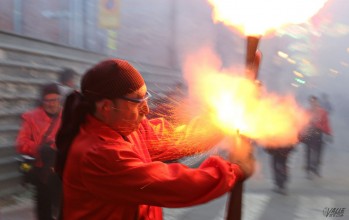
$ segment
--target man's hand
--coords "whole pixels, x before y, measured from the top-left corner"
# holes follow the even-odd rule
[[[241,168],[244,173],[245,177],[245,179],[249,178],[253,173],[255,169],[255,160],[251,141],[247,138],[240,135],[237,135],[237,137],[235,137],[235,143],[232,151],[229,158],[230,162],[237,164]]]

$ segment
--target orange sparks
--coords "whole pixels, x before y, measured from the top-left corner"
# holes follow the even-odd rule
[[[325,4],[329,0],[313,0],[309,1],[299,0],[263,0],[265,1],[257,0],[207,0],[212,5],[213,11],[213,20],[216,22],[222,22],[229,26],[236,28],[246,35],[262,35],[270,31],[288,24],[295,24],[304,23],[317,13]]]
[[[211,120],[226,133],[233,135],[238,132],[251,138],[264,145],[273,146],[282,146],[296,143],[298,138],[298,134],[308,122],[309,118],[305,111],[299,107],[292,96],[280,96],[270,93],[259,87],[251,81],[243,77],[236,74],[234,75],[231,70],[219,70],[219,60],[209,50],[204,50],[188,59],[185,68],[186,77],[188,81],[195,81],[195,87],[190,88],[191,97],[199,100],[210,109],[211,116]]]

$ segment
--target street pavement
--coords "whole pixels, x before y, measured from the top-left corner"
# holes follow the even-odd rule
[[[269,162],[269,156],[261,149],[256,149],[256,157],[258,161],[257,171],[249,180],[245,182],[243,204],[243,220],[320,220],[331,219],[349,220],[349,147],[334,143],[326,148],[324,153],[322,177],[311,180],[307,179],[303,170],[304,158],[304,149],[302,145],[297,146],[295,151],[291,154],[289,163],[290,171],[290,181],[287,195],[281,195],[272,191],[273,186],[271,176]],[[164,209],[164,220],[221,220],[225,219],[225,212],[228,195],[225,195],[209,203],[202,205],[188,208],[174,209]],[[17,197],[17,204],[7,207],[2,207],[0,211],[0,220],[34,220],[33,204],[29,192],[26,195]],[[343,217],[329,217],[324,215],[332,208],[338,208],[337,211],[344,212]],[[189,158],[191,164],[195,164],[195,158]]]

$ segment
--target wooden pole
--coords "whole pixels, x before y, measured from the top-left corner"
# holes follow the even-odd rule
[[[248,36],[247,39],[246,63],[246,77],[255,82],[258,76],[258,72],[260,61],[260,57],[256,59],[256,55],[261,56],[260,52],[257,52],[258,44],[261,37]],[[228,201],[227,216],[227,220],[242,220],[242,205],[243,185],[243,181],[241,181],[236,183],[234,187],[231,190],[230,195]],[[237,137],[241,147],[250,147],[250,141],[246,138],[241,137]]]

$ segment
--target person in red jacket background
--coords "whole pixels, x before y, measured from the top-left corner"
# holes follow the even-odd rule
[[[199,168],[193,169],[178,163],[167,164],[162,162],[204,151],[215,145],[223,136],[220,130],[210,123],[209,119],[204,116],[195,117],[189,124],[178,127],[174,127],[162,118],[149,120],[145,117],[149,112],[147,100],[151,97],[143,78],[139,72],[126,61],[118,59],[111,59],[101,62],[86,72],[81,80],[81,93],[77,91],[67,97],[62,116],[62,125],[57,135],[56,141],[58,152],[56,163],[56,170],[62,178],[63,184],[63,219],[70,220],[80,219],[129,220],[139,219],[146,220],[162,220],[162,207],[183,207],[201,204],[218,197],[229,191],[237,181],[247,178],[252,174],[254,165],[250,149],[245,155],[235,159],[238,163],[234,164],[214,155],[203,162]]]
[[[18,135],[16,147],[19,154],[27,155],[36,159],[32,173],[31,183],[35,185],[36,191],[37,216],[39,220],[51,220],[53,215],[57,215],[59,203],[60,203],[59,198],[61,193],[60,186],[60,181],[57,175],[51,170],[54,164],[56,148],[55,141],[56,134],[60,125],[61,117],[61,97],[58,86],[55,84],[49,84],[43,86],[40,106],[33,110],[26,112],[22,115],[23,123]]]
[[[331,129],[328,114],[326,110],[320,106],[317,96],[310,96],[309,101],[310,107],[308,111],[311,116],[311,119],[305,133],[305,136],[302,141],[306,147],[306,152],[305,157],[306,164],[305,168],[307,173],[307,178],[312,179],[315,175],[319,177],[321,176],[320,172],[320,168],[323,150],[323,135],[331,135]]]

